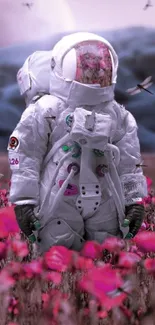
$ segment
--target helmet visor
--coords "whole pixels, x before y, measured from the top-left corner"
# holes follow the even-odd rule
[[[75,80],[81,83],[86,84],[98,84],[102,87],[106,87],[111,85],[112,83],[112,64],[111,55],[107,45],[99,41],[85,41],[77,44],[74,48],[76,52],[76,60],[77,64],[76,71],[76,75]]]

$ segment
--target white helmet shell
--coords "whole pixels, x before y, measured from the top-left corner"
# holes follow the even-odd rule
[[[110,43],[105,39],[102,37],[92,33],[84,32],[79,32],[77,33],[71,34],[64,37],[54,46],[52,53],[53,58],[55,61],[56,65],[55,69],[55,73],[61,77],[63,77],[69,81],[69,80],[73,80],[73,76],[75,75],[76,63],[76,57],[74,48],[78,43],[86,41],[98,41],[104,44],[109,49],[110,57],[111,55],[112,67],[112,78],[111,83],[114,84],[116,83],[117,77],[118,61],[118,57],[114,49]]]

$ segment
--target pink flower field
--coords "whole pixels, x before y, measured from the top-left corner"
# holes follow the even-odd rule
[[[52,247],[44,256],[37,256],[37,251],[35,246],[29,243],[20,232],[16,220],[14,212],[14,207],[8,202],[9,186],[4,188],[1,183],[0,194],[0,305],[0,325],[89,325],[96,325],[100,324],[111,325],[151,325],[155,324],[155,197],[152,188],[152,181],[147,177],[149,194],[144,200],[146,214],[145,219],[139,232],[134,239],[125,241],[114,238],[109,238],[101,245],[95,242],[87,242],[80,253],[75,252],[61,246]]]

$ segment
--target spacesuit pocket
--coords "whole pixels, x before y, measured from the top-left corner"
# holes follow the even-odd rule
[[[77,249],[75,250],[80,250],[82,243],[82,238],[75,232],[73,230],[67,223],[66,221],[58,218],[53,220],[52,220],[44,227],[38,232],[38,237],[39,239],[38,244],[42,253],[46,251],[52,246],[64,246],[68,248]]]

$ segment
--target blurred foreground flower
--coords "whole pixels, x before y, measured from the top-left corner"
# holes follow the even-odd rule
[[[105,249],[112,253],[118,253],[125,247],[125,243],[124,240],[121,240],[116,237],[110,237],[112,238],[108,238],[103,242],[102,247],[102,249],[105,250]]]
[[[25,311],[26,319],[25,323],[28,324],[27,316],[27,312],[34,302],[35,315],[38,315],[38,321],[33,321],[32,324],[39,323],[43,314],[43,324],[46,324],[46,316],[48,325],[58,325],[61,317],[62,324],[76,325],[79,319],[78,315],[92,319],[90,323],[94,324],[95,317],[103,320],[107,324],[111,324],[113,311],[119,311],[121,316],[127,318],[127,324],[136,314],[133,310],[133,304],[138,316],[141,305],[139,307],[137,300],[134,305],[134,295],[132,293],[139,290],[138,295],[145,295],[145,292],[140,292],[138,285],[146,281],[143,277],[143,273],[150,273],[154,277],[146,277],[147,288],[146,301],[146,305],[148,302],[149,278],[155,279],[155,258],[146,258],[145,252],[155,252],[155,232],[150,232],[153,228],[155,221],[154,215],[153,195],[151,191],[146,199],[145,209],[149,205],[149,211],[145,218],[140,231],[133,240],[129,241],[124,240],[113,237],[106,239],[101,245],[94,241],[87,241],[80,253],[70,250],[62,246],[54,246],[40,258],[37,254],[32,256],[32,249],[27,240],[22,241],[14,212],[13,206],[0,209],[0,237],[3,239],[0,242],[0,258],[1,262],[0,279],[0,292],[1,296],[5,295],[11,299],[8,309],[10,324],[6,321],[7,325],[21,325],[20,319],[22,294],[24,296],[22,304]],[[76,315],[75,310],[77,313],[77,322],[70,321],[69,318],[63,319],[63,315],[64,308],[69,311],[64,315]],[[148,177],[147,179],[149,192],[151,190],[152,182]],[[85,324],[87,318],[83,318],[80,324]],[[12,322],[17,320],[19,324]],[[18,312],[18,302],[19,304],[19,315]],[[155,256],[151,254],[146,256]]]
[[[141,257],[134,253],[130,252],[120,252],[119,257],[118,264],[116,265],[123,268],[132,269],[137,266],[137,263],[140,262],[141,258]]]
[[[94,259],[97,259],[102,257],[102,248],[100,244],[94,241],[87,241],[84,245],[83,250],[82,248],[81,254],[82,256]]]
[[[135,242],[137,246],[141,251],[146,253],[151,252],[155,252],[155,232],[145,231],[138,233],[133,240]]]
[[[117,270],[112,269],[111,265],[107,264],[102,267],[95,267],[82,277],[82,280],[79,281],[79,285],[81,289],[91,294],[100,300],[101,304],[105,304],[105,300],[109,298],[106,295],[115,290],[123,286],[123,281],[120,275]]]
[[[64,272],[72,268],[72,258],[73,252],[65,247],[61,246],[53,246],[49,251],[45,253],[44,258],[45,265],[49,268],[49,269],[54,270],[61,272]]]
[[[8,234],[13,233],[17,233],[19,232],[19,228],[17,223],[15,214],[13,205],[9,207],[1,208],[0,211],[0,238],[4,238],[8,236]]]
[[[149,192],[151,189],[152,183],[153,183],[151,179],[147,176],[146,175],[147,187]]]
[[[147,258],[146,260],[145,258],[144,265],[144,266],[148,272],[154,275],[155,275],[155,258]]]
[[[26,278],[34,278],[36,276],[41,276],[43,270],[41,261],[37,260],[32,260],[32,261],[23,265],[23,270]]]

